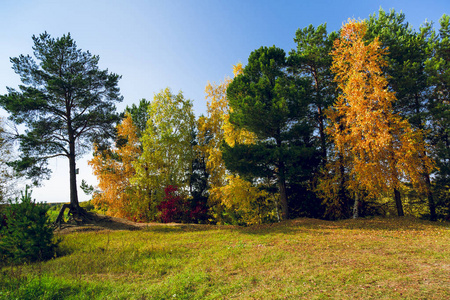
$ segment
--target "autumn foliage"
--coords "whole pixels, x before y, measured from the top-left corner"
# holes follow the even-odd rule
[[[187,223],[198,222],[203,220],[207,212],[207,208],[200,204],[192,205],[191,201],[179,193],[178,192],[178,187],[170,185],[164,189],[165,196],[164,199],[157,207],[159,214],[160,220],[164,223],[176,222],[181,223]]]
[[[404,21],[403,14],[380,12],[378,19],[373,15],[369,21],[348,20],[338,32],[328,33],[325,25],[297,30],[296,37],[297,49],[286,54],[283,49],[262,47],[252,52],[245,67],[241,64],[234,65],[234,78],[227,78],[218,84],[208,83],[206,87],[206,114],[196,119],[193,110],[193,101],[184,98],[183,93],[174,94],[167,88],[156,94],[153,100],[128,112],[117,129],[116,147],[105,149],[95,144],[95,154],[90,163],[99,181],[98,189],[93,198],[93,203],[108,214],[140,221],[186,222],[234,224],[255,224],[295,217],[339,219],[375,214],[428,216],[434,221],[439,214],[443,218],[450,213],[448,190],[450,141],[448,131],[448,66],[446,62],[449,46],[450,18],[443,17],[439,35],[428,26],[419,33],[413,31]]]
[[[228,78],[219,84],[214,84],[208,83],[205,89],[207,104],[207,116],[200,117],[198,124],[199,131],[198,136],[200,143],[199,148],[206,158],[206,167],[209,175],[208,179],[209,189],[210,206],[214,208],[216,212],[216,216],[220,218],[220,213],[226,210],[236,212],[244,218],[246,223],[257,223],[259,218],[256,210],[252,207],[251,203],[267,195],[254,186],[249,182],[242,179],[239,175],[233,174],[227,171],[222,155],[222,148],[223,142],[232,147],[237,143],[253,143],[255,135],[247,130],[236,128],[229,120],[230,109],[226,92],[229,84],[232,80]],[[242,73],[242,64],[236,64],[233,69],[234,76],[237,76]]]
[[[327,114],[330,120],[328,131],[329,136],[333,139],[335,150],[334,160],[328,164],[328,172],[336,175],[325,178],[321,188],[326,198],[337,198],[336,189],[329,188],[334,184],[325,181],[329,180],[336,182],[333,186],[339,186],[339,182],[343,180],[343,173],[338,171],[340,166],[347,171],[345,187],[358,200],[363,194],[367,197],[378,197],[385,193],[392,192],[395,196],[398,214],[403,216],[402,201],[396,197],[405,182],[410,182],[418,189],[422,189],[424,185],[422,173],[430,171],[433,167],[433,163],[428,157],[423,155],[426,151],[426,145],[421,131],[417,129],[413,130],[407,121],[393,111],[393,103],[396,99],[393,91],[389,90],[387,78],[381,69],[388,65],[384,57],[388,51],[382,48],[377,38],[370,42],[363,40],[367,29],[365,23],[351,20],[342,27],[341,37],[335,41],[334,50],[330,53],[333,58],[332,70],[335,74],[335,79],[341,92],[332,108],[328,110]]]
[[[188,203],[184,198],[177,194],[177,187],[169,185],[164,189],[165,195],[164,200],[157,206],[158,210],[161,214],[160,215],[161,221],[164,223],[176,222],[180,222],[184,221],[186,217],[189,213]]]
[[[135,174],[135,169],[133,164],[141,154],[140,143],[136,133],[136,128],[133,124],[131,116],[127,115],[117,127],[118,139],[124,139],[125,143],[115,148],[101,151],[97,144],[95,147],[95,154],[92,160],[89,161],[89,165],[93,168],[93,172],[97,177],[99,181],[98,188],[102,191],[95,193],[92,200],[94,205],[105,210],[107,214],[118,217],[129,218],[133,218],[137,212],[143,208],[136,205],[136,201],[133,201],[133,186],[129,181]]]

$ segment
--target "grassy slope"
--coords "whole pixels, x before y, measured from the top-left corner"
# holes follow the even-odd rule
[[[288,299],[450,299],[450,227],[449,223],[437,224],[406,218],[395,219],[348,220],[336,222],[302,219],[266,226],[244,228],[212,226],[156,226],[137,231],[107,231],[71,233],[63,236],[62,248],[66,251],[65,255],[45,263],[19,268],[12,277],[10,269],[4,271],[1,281],[0,299],[18,298],[79,299]]]

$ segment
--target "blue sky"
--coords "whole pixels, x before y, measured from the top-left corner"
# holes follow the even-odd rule
[[[204,88],[208,81],[217,83],[232,74],[232,66],[239,62],[246,63],[250,52],[262,46],[276,45],[288,52],[296,46],[293,40],[296,30],[312,24],[316,26],[326,22],[330,31],[336,31],[349,18],[367,18],[381,8],[387,11],[392,8],[405,13],[407,21],[416,29],[427,19],[436,23],[443,14],[450,14],[450,4],[449,0],[407,1],[377,1],[373,0],[345,1],[320,0],[296,1],[281,0],[275,1],[175,0],[155,1],[133,0],[0,0],[0,94],[6,93],[6,86],[15,87],[19,84],[19,77],[13,72],[9,58],[24,54],[32,54],[32,36],[46,31],[55,38],[70,32],[78,47],[100,56],[100,66],[123,76],[119,84],[124,100],[118,107],[119,111],[143,98],[151,100],[153,95],[166,87],[170,87],[174,92],[183,91],[185,97],[193,100],[196,116],[206,112]],[[68,162],[61,158],[49,163],[55,172],[51,180],[44,183],[44,187],[34,190],[33,196],[39,201],[57,202],[69,200]],[[88,155],[79,160],[80,171],[79,180],[84,179],[91,183],[96,183],[86,162]],[[87,200],[80,190],[80,200]],[[0,111],[0,116],[6,116],[5,112]]]

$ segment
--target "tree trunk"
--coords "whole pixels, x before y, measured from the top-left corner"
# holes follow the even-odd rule
[[[321,153],[323,160],[323,165],[326,165],[327,159],[326,139],[324,125],[323,114],[322,110],[320,106],[318,106],[318,110],[319,126],[319,131],[321,143]]]
[[[285,158],[279,157],[278,164],[278,181],[280,197],[280,202],[282,210],[282,220],[286,220],[289,218],[288,203],[287,199],[286,182],[285,176],[286,172],[285,167],[283,160]],[[281,154],[282,152],[281,150],[282,146],[282,139],[276,138],[277,144],[277,146],[280,151]],[[279,129],[277,133],[278,137],[282,134],[280,134],[281,130]]]
[[[340,209],[340,213],[341,217],[347,218],[350,217],[350,197],[347,197],[346,180],[345,173],[344,160],[343,155],[339,152],[338,156],[339,170],[340,179],[339,182],[338,196],[339,202],[341,205]]]
[[[280,222],[281,218],[280,219],[279,206],[278,200],[279,199],[275,198],[275,207],[276,211],[277,221]],[[270,186],[270,179],[268,175],[267,180],[267,186]]]
[[[70,197],[70,204],[64,204],[62,207],[54,224],[60,227],[63,221],[64,213],[67,208],[69,209],[69,214],[76,223],[82,223],[88,220],[92,220],[93,216],[91,215],[85,210],[79,206],[78,195],[77,191],[76,170],[75,139],[72,131],[69,129],[69,153],[68,157],[69,159],[69,163]],[[70,123],[68,127],[70,128]]]
[[[400,193],[397,188],[394,188],[394,197],[398,214],[398,216],[404,216],[403,206],[402,204],[401,197]]]
[[[70,170],[69,169],[70,175],[70,204],[72,208],[76,208],[79,207],[78,197],[77,190],[76,171],[76,168],[75,155],[70,154],[69,158],[69,162]]]
[[[318,76],[317,72],[314,68],[313,74],[314,73],[315,86],[316,92],[316,103],[318,111],[318,118],[319,132],[321,144],[321,153],[323,160],[323,166],[327,165],[326,164],[327,159],[326,138],[325,133],[324,118],[322,108],[320,104],[320,92]]]
[[[355,219],[359,218],[359,198],[358,193],[355,193],[355,200],[353,208],[353,219]]]
[[[60,229],[61,227],[61,223],[63,223],[65,210],[69,208],[69,212],[68,214],[70,218],[78,224],[79,224],[83,223],[87,221],[91,221],[96,219],[96,216],[89,213],[83,208],[79,206],[75,208],[70,204],[63,204],[63,205],[54,223],[55,226],[59,226]]]
[[[425,181],[426,185],[428,202],[429,206],[430,214],[430,220],[432,221],[436,221],[437,219],[436,210],[436,206],[434,200],[433,194],[431,188],[431,182],[430,178],[429,173],[425,173]]]
[[[426,169],[424,165],[424,178],[426,187],[426,191],[430,213],[430,220],[432,221],[437,221],[436,208],[432,191],[431,184],[430,175],[429,173],[425,171]],[[419,117],[416,124],[418,128],[424,132],[425,132],[425,130],[422,119],[420,116],[420,96],[416,91],[415,96],[415,115]],[[427,157],[426,151],[425,150],[422,154],[424,158]]]
[[[70,204],[63,204],[63,205],[54,223],[54,225],[60,226],[58,227],[61,228],[61,223],[63,222],[64,214],[65,211],[68,207],[70,210]]]
[[[437,219],[436,211],[436,207],[433,196],[431,184],[430,173],[426,171],[425,164],[423,164],[424,174],[423,174],[425,182],[426,193],[428,201],[428,204],[430,212],[430,220],[432,221],[436,221]],[[426,154],[425,150],[422,155],[425,158],[427,154]]]
[[[66,98],[66,108],[67,126],[67,130],[69,146],[69,151],[68,155],[69,163],[70,187],[70,210],[78,210],[79,206],[77,190],[76,175],[76,152],[75,145],[76,139],[74,130],[72,126],[70,98]]]
[[[289,216],[288,206],[287,199],[286,185],[284,177],[279,175],[278,182],[279,186],[280,198],[280,202],[282,210],[282,220],[287,220]]]

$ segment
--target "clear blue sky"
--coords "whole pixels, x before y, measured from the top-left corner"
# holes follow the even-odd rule
[[[296,46],[293,40],[296,30],[312,24],[316,26],[327,22],[329,31],[335,31],[349,18],[367,18],[381,7],[387,11],[393,8],[406,14],[406,19],[416,30],[426,19],[436,23],[443,14],[450,14],[450,0],[404,0],[394,1],[356,0],[345,1],[329,0],[268,1],[222,0],[167,0],[163,1],[125,0],[0,0],[0,94],[6,93],[6,86],[15,87],[19,84],[19,77],[13,72],[9,58],[24,54],[32,54],[32,36],[46,31],[55,38],[70,32],[79,48],[100,56],[100,66],[123,76],[119,84],[124,100],[118,107],[119,111],[143,98],[150,99],[163,88],[169,87],[175,92],[182,90],[186,98],[193,100],[196,116],[206,112],[204,88],[208,81],[217,82],[232,74],[232,66],[239,62],[246,63],[250,52],[262,46],[276,45],[288,52]],[[69,200],[68,162],[62,158],[49,163],[55,171],[50,181],[44,182],[45,186],[34,191],[33,195],[38,201],[59,202]],[[77,180],[85,179],[91,183],[96,183],[85,161],[91,156],[87,155],[79,160],[80,174]],[[87,200],[80,190],[80,200]],[[2,110],[0,115],[7,116]]]

